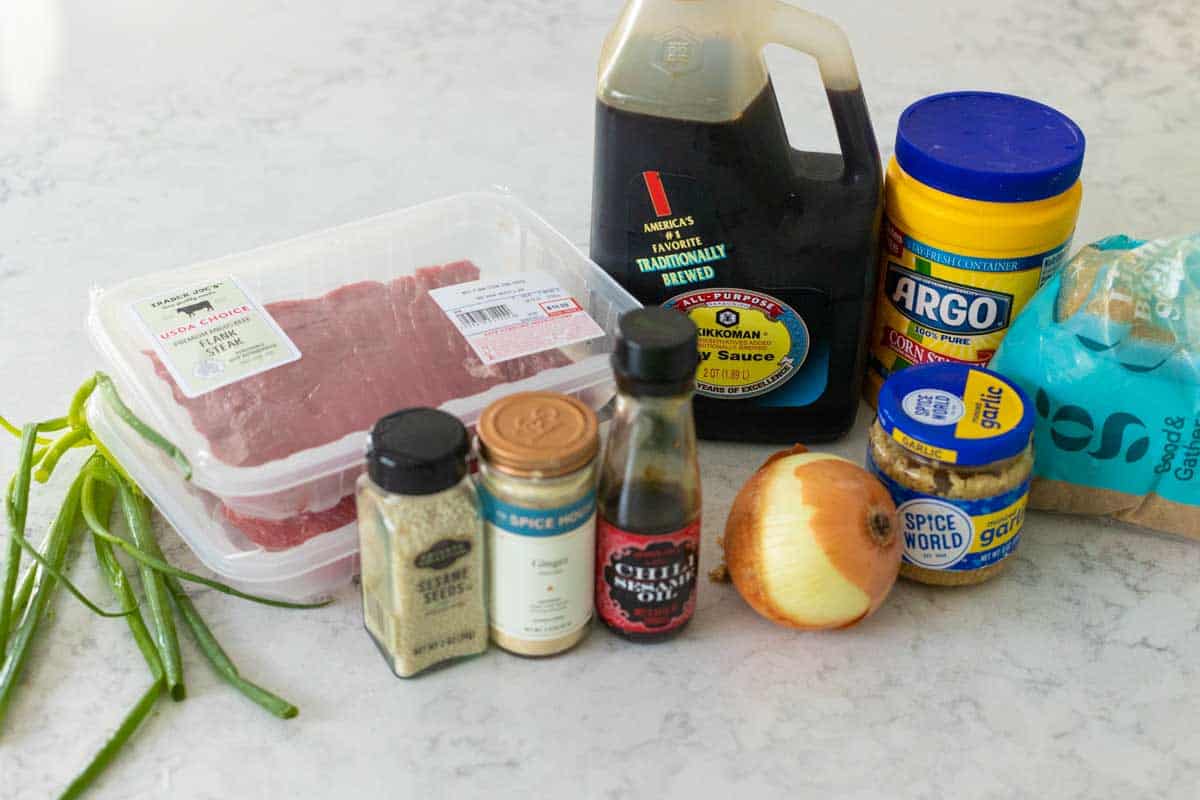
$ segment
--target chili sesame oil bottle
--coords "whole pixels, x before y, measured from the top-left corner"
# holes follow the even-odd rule
[[[696,608],[701,522],[701,488],[692,405],[698,356],[696,328],[687,318],[663,308],[647,308],[623,315],[612,361],[619,391],[600,478],[596,568],[596,609],[598,618],[614,633],[636,642],[657,642],[676,636],[690,621]]]

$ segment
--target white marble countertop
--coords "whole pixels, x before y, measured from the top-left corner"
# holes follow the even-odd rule
[[[1018,559],[1004,579],[970,590],[945,592],[902,582],[880,614],[849,632],[804,635],[774,627],[751,612],[731,587],[703,584],[696,619],[685,636],[660,647],[631,646],[599,630],[566,657],[536,663],[493,651],[482,658],[408,683],[393,678],[364,634],[353,588],[321,611],[286,613],[199,592],[197,602],[242,671],[302,706],[298,720],[279,722],[220,684],[185,639],[188,702],[162,705],[97,787],[96,796],[120,798],[363,797],[642,797],[781,796],[965,798],[1196,797],[1200,768],[1200,546],[1092,521],[1033,515]],[[262,244],[461,190],[506,185],[580,245],[587,240],[595,60],[617,0],[362,0],[350,4],[309,0],[4,0],[0,25],[0,412],[20,421],[55,412],[97,363],[82,330],[89,287]],[[1090,136],[1079,244],[1115,232],[1157,237],[1199,229],[1200,29],[1192,0],[964,3],[821,0],[807,5],[842,22],[854,42],[879,140],[889,156],[898,113],[912,99],[949,88],[991,88],[1031,95],[1069,112]],[[97,619],[60,593],[0,737],[0,799],[39,798],[58,792],[96,750],[147,684],[146,671],[122,623]],[[802,56],[772,50],[771,58],[794,144],[832,149],[833,131],[813,69]],[[733,494],[768,448],[706,444],[704,568],[716,563],[716,538]],[[64,487],[59,482],[35,504],[31,524],[42,531]],[[74,571],[80,583],[105,597],[89,556]],[[832,450],[861,459],[865,413],[855,434]],[[163,533],[172,559],[197,566],[173,533]],[[16,446],[3,439],[0,464],[12,466]]]

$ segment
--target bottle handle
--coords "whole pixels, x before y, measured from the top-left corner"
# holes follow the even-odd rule
[[[767,31],[767,42],[779,44],[812,56],[817,62],[823,83],[830,98],[830,104],[845,165],[845,179],[878,170],[879,153],[861,90],[861,84],[855,60],[847,36],[840,26],[827,18],[778,0],[773,1]],[[834,102],[834,92],[843,95],[843,102]],[[867,129],[862,131],[864,121]]]

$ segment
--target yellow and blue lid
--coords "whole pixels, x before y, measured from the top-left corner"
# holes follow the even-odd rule
[[[914,366],[893,374],[883,385],[878,402],[879,423],[886,433],[905,448],[921,456],[957,466],[981,466],[1014,457],[1028,448],[1035,423],[1035,414],[1028,397],[1020,388],[996,372],[967,364],[942,363]]]
[[[1006,203],[1044,200],[1067,192],[1080,177],[1086,146],[1085,136],[1076,123],[1062,113],[1046,105],[1018,96],[988,92],[969,91],[938,94],[916,102],[902,114],[898,127],[895,151],[898,163],[912,178],[943,192],[975,200]]]

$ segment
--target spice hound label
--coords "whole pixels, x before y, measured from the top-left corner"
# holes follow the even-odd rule
[[[542,273],[529,272],[510,274],[498,279],[473,281],[431,290],[430,295],[467,341],[484,364],[489,365],[603,337],[604,332],[587,311],[550,276]]]
[[[300,359],[302,353],[271,316],[233,277],[164,293],[132,304],[131,311],[153,344],[158,357],[186,398],[193,398]]]

